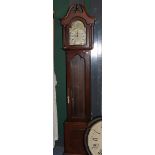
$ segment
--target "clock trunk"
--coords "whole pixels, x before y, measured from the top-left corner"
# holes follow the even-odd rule
[[[67,54],[67,98],[68,115],[67,120],[70,121],[89,121],[90,119],[90,52],[80,51],[77,52],[73,51],[69,51]]]

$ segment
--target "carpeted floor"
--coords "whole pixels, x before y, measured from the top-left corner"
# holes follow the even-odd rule
[[[64,149],[62,146],[55,146],[55,148],[53,150],[53,155],[63,155]]]

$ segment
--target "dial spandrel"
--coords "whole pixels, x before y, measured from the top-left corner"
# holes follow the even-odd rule
[[[84,22],[82,22],[78,20],[76,21],[75,21],[72,23],[70,28],[69,29],[69,44],[72,45],[85,45],[86,43],[86,28],[83,23]]]

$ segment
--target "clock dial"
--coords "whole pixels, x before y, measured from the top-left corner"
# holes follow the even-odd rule
[[[78,20],[76,21],[75,21],[72,23],[70,28],[69,29],[69,44],[72,45],[85,45],[86,43],[86,28],[82,22]]]
[[[92,155],[102,155],[102,125],[101,121],[99,121],[93,125],[90,130],[88,136],[88,146],[90,151]]]

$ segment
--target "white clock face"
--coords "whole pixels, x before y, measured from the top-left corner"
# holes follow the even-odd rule
[[[75,21],[72,23],[70,28],[69,29],[69,44],[72,45],[85,45],[86,43],[86,28],[82,22],[78,20],[76,21]]]
[[[88,135],[88,146],[90,151],[92,155],[102,155],[102,124],[100,120],[99,122],[95,123],[91,128]]]

